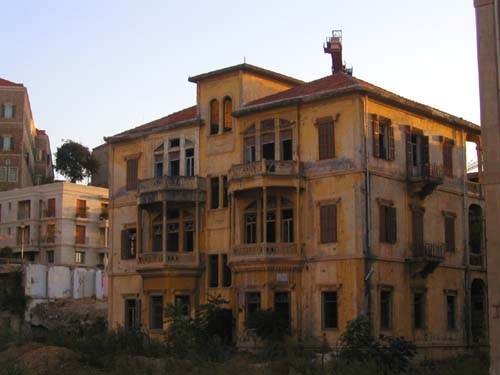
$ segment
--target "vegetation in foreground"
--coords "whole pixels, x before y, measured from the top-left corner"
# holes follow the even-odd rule
[[[180,309],[169,306],[166,317],[170,328],[166,331],[167,341],[156,341],[139,331],[129,332],[122,330],[108,332],[102,320],[90,327],[83,327],[73,334],[65,335],[55,332],[47,332],[29,337],[14,336],[4,333],[0,338],[0,374],[26,375],[35,374],[57,375],[128,374],[169,374],[173,375],[190,374],[212,374],[265,375],[269,374],[340,375],[381,375],[392,374],[437,375],[488,374],[488,359],[480,356],[455,358],[446,361],[415,364],[415,346],[402,338],[385,336],[377,338],[373,336],[368,320],[363,316],[351,321],[341,339],[338,350],[333,353],[326,343],[317,351],[308,350],[287,338],[287,329],[274,329],[283,326],[282,318],[271,311],[259,311],[245,325],[250,338],[261,344],[258,353],[239,353],[224,337],[221,323],[224,313],[219,302],[200,306],[194,319],[187,319]]]

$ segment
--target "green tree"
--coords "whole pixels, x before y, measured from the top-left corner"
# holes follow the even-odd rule
[[[99,166],[99,162],[92,154],[88,148],[77,142],[70,140],[66,140],[57,150],[55,154],[56,158],[56,170],[69,179],[73,183],[81,181],[86,177],[90,177],[97,172]]]

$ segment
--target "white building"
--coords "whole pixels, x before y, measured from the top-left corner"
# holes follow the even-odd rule
[[[20,256],[23,252],[25,260],[44,264],[48,264],[87,267],[104,266],[106,262],[108,249],[108,221],[107,217],[108,201],[108,189],[65,182],[58,182],[49,184],[0,192],[0,251],[4,256],[12,250],[15,256]]]

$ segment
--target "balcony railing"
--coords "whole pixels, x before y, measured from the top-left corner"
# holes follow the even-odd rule
[[[139,188],[139,194],[153,192],[164,190],[206,190],[206,181],[204,178],[197,176],[161,176],[163,177],[153,178],[147,179],[140,181]]]
[[[482,185],[479,183],[471,181],[467,181],[467,191],[469,194],[479,198],[482,197]]]
[[[425,242],[421,243],[413,244],[412,249],[412,254],[414,258],[421,258],[429,260],[440,261],[444,260],[445,254],[445,243],[431,243]]]
[[[484,267],[484,253],[476,253],[470,252],[469,255],[469,264],[473,266]]]
[[[246,244],[236,245],[233,249],[232,256],[237,257],[292,257],[300,255],[300,249],[297,243],[263,243],[259,244]]]
[[[163,258],[163,254],[160,250],[159,252],[147,252],[138,254],[138,265],[142,266],[155,265],[181,265],[194,264],[196,261],[196,255],[192,252],[166,252],[166,260],[165,264]]]
[[[299,163],[297,161],[289,160],[263,160],[255,162],[247,163],[232,166],[229,171],[228,176],[229,180],[239,178],[252,177],[258,175],[268,174],[273,175],[295,175],[300,173]]]
[[[413,168],[410,168],[409,173],[409,178],[412,180],[428,179],[439,180],[443,179],[443,166],[435,163],[428,164],[426,163]]]

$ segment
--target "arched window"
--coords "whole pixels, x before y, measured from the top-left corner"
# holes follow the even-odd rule
[[[232,99],[228,97],[227,96],[224,100],[223,105],[224,114],[223,119],[223,132],[227,132],[232,130],[232,114],[231,116],[232,110]]]
[[[210,103],[210,133],[211,135],[216,134],[218,134],[219,130],[219,103],[217,99],[213,99]]]

